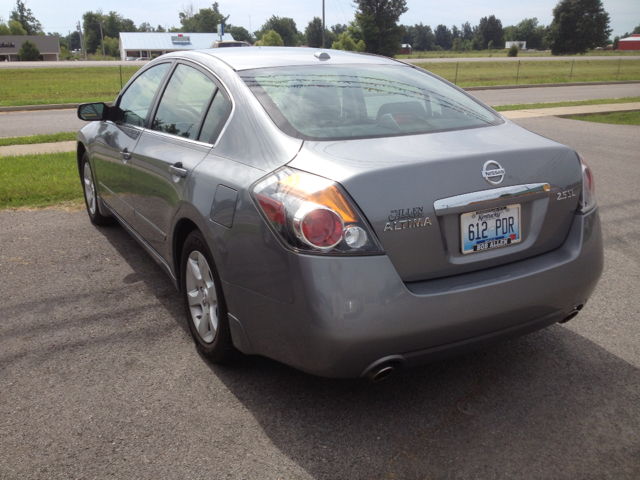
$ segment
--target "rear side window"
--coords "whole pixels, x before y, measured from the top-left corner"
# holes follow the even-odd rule
[[[119,123],[143,127],[151,105],[157,90],[170,66],[169,62],[152,67],[137,77],[122,96],[118,105],[115,121]]]
[[[164,92],[151,127],[154,130],[195,140],[198,136],[207,106],[216,90],[216,86],[213,81],[197,69],[182,64],[178,64]]]
[[[225,123],[231,112],[231,103],[222,90],[218,90],[214,98],[205,120],[203,126],[200,136],[200,141],[211,144],[215,144],[217,139],[220,134]]]
[[[470,97],[427,73],[408,66],[382,65],[370,65],[356,66],[327,64],[320,66],[307,66],[252,70],[240,72],[241,77],[253,92],[277,125],[286,133],[295,137],[310,140],[319,140],[379,137],[437,132],[494,125],[502,123],[500,118]]]

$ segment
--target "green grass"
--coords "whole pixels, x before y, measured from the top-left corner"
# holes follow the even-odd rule
[[[0,138],[0,146],[20,145],[46,143],[52,143],[76,140],[77,132],[59,132],[61,133],[49,134],[44,134],[28,136]]]
[[[436,63],[420,63],[416,65],[463,87],[472,86],[555,83],[628,80],[640,80],[640,60],[583,60],[520,62],[480,62]]]
[[[458,52],[450,51],[428,51],[424,52],[416,51],[409,55],[394,55],[398,59],[412,59],[435,58],[458,58],[462,59],[466,58],[493,57],[507,57],[507,49],[490,50]],[[589,56],[640,56],[640,51],[589,51],[584,55]],[[518,57],[551,57],[551,51],[538,51],[536,52],[519,52]],[[574,55],[575,59],[580,59],[582,55]]]
[[[576,116],[570,117],[571,119],[576,120],[609,124],[622,125],[640,125],[640,111],[632,111],[628,112],[620,112],[605,114],[596,114]]]
[[[120,71],[122,74],[122,85],[124,85],[141,66],[112,67],[47,68],[25,69],[0,69],[0,106],[13,106],[66,103],[79,103],[99,101],[112,101],[121,89]]]
[[[634,97],[613,98],[607,99],[598,99],[578,101],[571,101],[547,103],[520,104],[504,105],[500,105],[492,107],[497,111],[511,111],[515,110],[549,108],[574,106],[591,105],[611,104],[640,102],[640,96]]]
[[[41,207],[64,202],[73,201],[77,202],[82,200],[83,195],[78,172],[77,161],[75,152],[7,157],[0,158],[0,209],[23,207]]]

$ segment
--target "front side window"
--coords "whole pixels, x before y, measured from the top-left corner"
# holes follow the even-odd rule
[[[502,122],[500,118],[470,97],[432,76],[409,66],[381,65],[324,65],[250,70],[239,73],[278,126],[286,133],[298,138],[313,140],[384,137],[389,136],[426,133],[494,125]]]
[[[176,68],[164,92],[151,127],[151,129],[195,140],[198,136],[206,110],[216,89],[214,82],[197,69],[179,63]]]
[[[169,62],[154,66],[137,77],[122,96],[116,112],[115,122],[142,127],[144,126],[148,112],[157,90],[170,66]]]

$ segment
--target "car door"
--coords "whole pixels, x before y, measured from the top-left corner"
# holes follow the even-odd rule
[[[186,183],[191,172],[205,158],[213,143],[211,139],[219,125],[219,117],[228,113],[232,107],[226,93],[222,92],[214,79],[205,71],[196,66],[180,62],[175,67],[158,103],[154,117],[147,130],[143,132],[134,152],[132,167],[132,190],[134,194],[135,227],[150,245],[167,258],[170,247],[167,237],[170,231],[172,219],[180,206],[180,201],[185,197]]]
[[[171,63],[163,63],[150,68],[137,77],[120,97],[116,107],[112,111],[110,120],[102,122],[93,150],[93,156],[98,186],[98,191],[102,199],[119,215],[131,225],[134,219],[133,198],[131,187],[130,164],[132,153],[144,129],[145,123],[155,96],[164,77],[170,69]]]

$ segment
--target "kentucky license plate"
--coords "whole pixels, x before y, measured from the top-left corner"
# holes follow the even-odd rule
[[[479,252],[510,245],[521,241],[520,232],[520,204],[504,206],[467,213],[461,215],[462,254]]]

